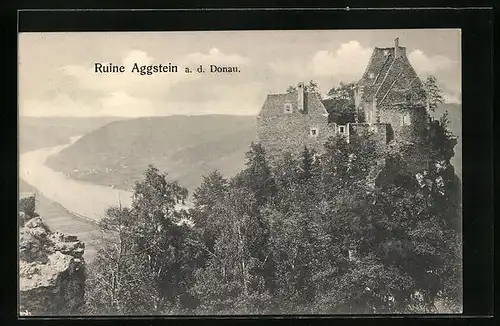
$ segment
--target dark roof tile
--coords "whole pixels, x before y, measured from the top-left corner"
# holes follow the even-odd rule
[[[376,98],[378,103],[390,104],[398,94],[403,98],[405,90],[409,91],[424,88],[421,82],[406,56],[406,49],[403,47],[399,47],[400,54],[396,59],[394,56],[395,47],[390,48],[375,48],[373,52],[365,72],[359,81],[357,86],[363,91],[362,96],[362,101],[369,102]]]
[[[260,112],[259,116],[263,117],[287,115],[290,115],[284,112],[284,107],[285,103],[291,103],[293,111],[291,115],[308,114],[327,114],[326,108],[324,106],[320,95],[315,92],[304,92],[304,112],[298,112],[297,97],[298,99],[297,90],[296,92],[277,94],[268,94]]]

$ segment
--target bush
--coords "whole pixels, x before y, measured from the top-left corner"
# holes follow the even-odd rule
[[[32,217],[35,215],[36,198],[34,194],[21,198],[19,203],[20,207],[20,212],[23,212],[28,215]]]

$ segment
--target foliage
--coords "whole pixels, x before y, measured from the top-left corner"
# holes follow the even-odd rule
[[[309,92],[317,92],[318,90],[318,84],[312,80],[310,80],[308,84],[306,86],[306,90]]]
[[[320,153],[305,147],[298,156],[287,155],[271,164],[262,145],[253,143],[247,153],[246,167],[233,178],[227,179],[218,171],[208,174],[194,193],[194,209],[179,212],[174,206],[186,198],[187,192],[175,182],[169,182],[155,167],[150,167],[135,188],[134,202],[131,208],[111,208],[100,224],[110,240],[90,270],[88,307],[111,313],[217,314],[318,313],[397,313],[434,312],[436,301],[444,301],[457,307],[461,307],[461,286],[460,185],[449,162],[454,144],[444,116],[439,124],[432,125],[428,144],[396,151],[380,152],[370,138],[363,142],[348,144],[342,136],[330,138]],[[409,151],[418,151],[418,156],[428,164],[416,174],[408,169]],[[389,182],[370,184],[369,180],[378,175],[379,164],[397,176]],[[193,227],[180,224],[179,219],[188,217],[195,222]]]
[[[324,101],[327,110],[329,114],[329,120],[335,122],[339,124],[345,124],[349,122],[355,122],[358,117],[364,116],[361,114],[356,114],[355,105],[354,95],[355,83],[349,83],[345,84],[341,82],[337,87],[332,87],[327,94],[327,100]]]
[[[34,216],[35,214],[36,198],[35,194],[20,198],[19,203],[19,211],[25,213],[29,216]]]
[[[193,301],[187,291],[193,274],[194,262],[198,255],[196,249],[189,244],[190,229],[185,225],[178,223],[183,213],[175,210],[175,205],[182,202],[187,197],[187,191],[174,182],[167,181],[166,176],[150,165],[144,175],[144,180],[136,183],[132,208],[111,207],[100,223],[101,230],[107,234],[103,249],[98,252],[89,274],[88,308],[110,313],[123,314],[157,314],[169,311],[179,312],[190,308]]]
[[[428,106],[430,110],[430,111],[434,112],[438,105],[444,102],[444,98],[442,94],[442,90],[441,89],[437,83],[437,78],[432,75],[428,75],[424,83],[426,94]]]
[[[306,92],[317,92],[318,90],[318,85],[315,81],[311,80],[310,80],[308,84],[304,86]],[[288,93],[292,93],[297,91],[297,87],[295,86],[289,85],[286,91]]]

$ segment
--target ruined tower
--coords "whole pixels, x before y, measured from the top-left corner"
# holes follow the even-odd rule
[[[382,48],[376,47],[373,52],[365,71],[358,83],[355,93],[355,103],[357,112],[364,112],[365,120],[368,124],[385,123],[390,126],[390,137],[389,141],[395,138],[410,138],[426,127],[428,120],[428,114],[426,108],[425,90],[423,84],[417,75],[406,55],[406,48],[399,46],[399,38],[395,38],[393,47]]]

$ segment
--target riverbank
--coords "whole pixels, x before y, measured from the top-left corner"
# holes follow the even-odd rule
[[[19,192],[28,192],[36,194],[36,212],[42,217],[45,224],[53,231],[59,231],[65,234],[77,236],[79,240],[85,244],[84,258],[87,263],[91,262],[95,256],[100,244],[101,233],[98,229],[97,224],[88,220],[80,218],[69,212],[62,206],[40,194],[40,192],[35,188],[21,179],[19,181]]]
[[[38,190],[40,194],[53,201],[58,203],[70,212],[78,216],[85,217],[97,222],[104,216],[106,211],[110,206],[117,205],[130,206],[132,202],[132,192],[122,190],[70,179],[62,173],[54,171],[46,166],[45,162],[48,157],[57,153],[73,143],[78,138],[73,138],[71,143],[64,145],[35,150],[21,154],[19,167],[20,173],[20,178]]]
[[[109,207],[121,205],[129,208],[132,204],[132,192],[72,179],[62,173],[53,171],[45,165],[46,159],[72,144],[80,138],[75,136],[71,138],[71,142],[67,144],[25,152],[20,155],[19,172],[19,192],[34,192],[37,198],[36,211],[50,228],[66,234],[77,236],[86,246],[84,258],[89,261],[93,258],[99,245],[101,235],[96,225],[104,215]],[[178,208],[189,208],[186,206],[178,205]]]

